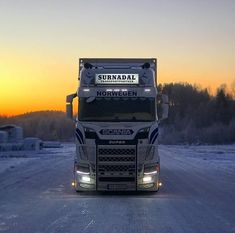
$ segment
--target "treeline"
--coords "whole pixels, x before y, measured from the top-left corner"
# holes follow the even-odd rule
[[[13,117],[3,117],[5,116],[0,117],[0,125],[9,124],[14,124],[22,127],[24,131],[24,137],[37,137],[43,140],[56,140],[65,141],[72,140],[74,136],[74,125],[73,121],[67,118],[64,112],[56,111],[41,111],[37,112],[33,112],[20,115]]]
[[[235,91],[228,93],[225,86],[218,88],[215,95],[210,94],[207,89],[203,89],[186,83],[171,83],[171,84],[158,85],[158,92],[169,95],[169,103],[170,107],[169,112],[169,117],[160,123],[161,134],[160,135],[160,142],[166,144],[181,144],[190,143],[201,144],[208,143],[212,144],[231,143],[235,143]],[[24,128],[24,137],[38,137],[44,140],[58,140],[62,141],[73,140],[74,136],[74,122],[66,117],[65,112],[53,111],[42,111],[40,112],[34,112],[12,117],[0,117],[0,125],[9,124],[15,124]]]
[[[159,88],[160,93],[167,94],[169,98],[169,103],[170,107],[168,120],[162,121],[161,128],[162,131],[160,139],[162,143],[167,144],[192,143],[209,143],[213,144],[230,143],[235,143],[235,106],[234,93],[228,93],[224,85],[219,88],[214,96],[210,94],[207,89],[203,89],[189,84],[180,83],[172,84],[159,85],[158,90]]]

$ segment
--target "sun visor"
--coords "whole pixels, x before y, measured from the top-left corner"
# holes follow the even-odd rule
[[[124,69],[126,70],[114,69],[109,70],[99,69],[101,70],[96,69],[92,70],[93,69],[85,69],[85,68],[81,70],[80,75],[80,85],[81,87],[90,86],[138,86],[144,86],[148,87],[155,86],[155,79],[152,78],[155,77],[155,73],[152,69],[140,70],[136,70]]]
[[[157,94],[157,89],[154,87],[147,87],[143,88],[139,87],[130,87],[126,88],[122,87],[116,88],[118,87],[80,87],[78,90],[78,97],[91,97],[116,98],[114,97],[119,98],[142,97],[151,97],[155,98]]]

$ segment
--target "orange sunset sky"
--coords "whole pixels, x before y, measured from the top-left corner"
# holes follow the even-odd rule
[[[187,82],[200,85],[204,87],[208,87],[213,91],[221,84],[226,83],[229,88],[235,81],[235,0],[220,1],[216,0],[147,0],[143,1],[137,0],[88,0],[84,1],[76,0],[67,1],[55,0],[0,0],[0,115],[14,115],[32,111],[45,110],[65,110],[65,96],[75,91],[77,86],[78,61],[79,57],[156,57],[158,61],[158,83],[179,82]]]

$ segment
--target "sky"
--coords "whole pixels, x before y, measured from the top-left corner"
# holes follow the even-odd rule
[[[126,0],[41,0],[0,0],[0,115],[16,115],[31,111],[48,110],[65,110],[65,96],[76,91],[77,86],[78,64],[79,58],[100,57],[117,57],[158,58],[158,83],[187,82],[209,88],[213,91],[220,85],[226,83],[229,87],[235,80],[235,0]]]

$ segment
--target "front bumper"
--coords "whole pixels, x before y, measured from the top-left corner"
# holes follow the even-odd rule
[[[116,182],[102,182],[102,185],[99,186],[99,189],[97,189],[96,180],[96,178],[94,174],[90,176],[87,175],[83,176],[75,173],[74,178],[74,187],[76,191],[158,191],[160,186],[159,184],[160,182],[159,174],[152,175],[152,176],[147,175],[149,176],[140,175],[137,180],[137,183],[130,182],[126,182],[118,181],[118,177],[117,176]],[[89,177],[89,179],[85,179],[85,182],[83,178],[84,177]],[[144,179],[144,177],[150,178],[148,180]]]
[[[149,144],[139,145],[132,144],[124,145],[105,145],[99,144],[95,146],[81,145],[77,146],[77,157],[76,166],[86,167],[85,171],[82,167],[80,170],[89,174],[78,174],[75,168],[74,173],[74,186],[77,191],[156,191],[159,189],[160,175],[159,163],[160,163],[157,146]],[[150,168],[157,169],[157,173],[150,175],[151,170],[145,168]],[[148,174],[144,173],[145,170]]]

